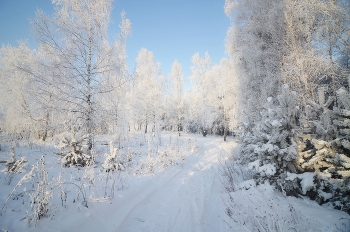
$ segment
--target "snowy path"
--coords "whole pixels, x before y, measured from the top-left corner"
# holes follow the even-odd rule
[[[202,147],[198,156],[188,160],[182,168],[174,169],[166,175],[154,179],[154,185],[147,186],[143,189],[139,189],[139,194],[135,203],[126,202],[120,207],[130,210],[121,210],[121,212],[126,212],[126,214],[118,216],[118,223],[115,231],[225,231],[224,224],[222,217],[224,213],[223,204],[220,195],[221,184],[218,178],[218,161],[219,155],[223,153],[218,146],[213,144],[218,142],[216,139],[212,140],[206,139],[210,142]]]
[[[225,213],[222,197],[223,192],[221,183],[219,179],[219,160],[221,155],[224,155],[223,148],[217,145],[222,143],[220,138],[202,138],[198,137],[199,145],[198,155],[187,157],[183,167],[175,166],[153,176],[134,178],[130,179],[129,188],[128,190],[116,192],[117,196],[112,200],[111,204],[105,203],[90,204],[88,209],[85,208],[73,217],[69,217],[70,213],[58,216],[54,219],[56,226],[44,223],[42,229],[50,229],[50,231],[145,231],[175,231],[179,232],[184,231],[229,231],[224,221]],[[60,229],[57,228],[57,224],[61,224]]]

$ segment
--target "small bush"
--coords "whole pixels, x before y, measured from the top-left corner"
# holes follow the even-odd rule
[[[24,156],[17,160],[15,157],[15,151],[13,146],[11,147],[10,156],[10,160],[7,161],[5,165],[5,169],[2,170],[2,172],[8,173],[7,177],[5,179],[5,184],[10,185],[13,178],[15,174],[24,172],[25,171],[24,169],[27,163],[26,159]]]
[[[81,136],[77,138],[76,134],[74,134],[69,137],[70,136],[64,136],[62,140],[60,142],[58,146],[62,151],[63,152],[57,153],[57,154],[61,156],[61,160],[63,164],[64,167],[79,166],[83,167],[91,165],[92,160],[91,156],[87,154],[87,153],[84,149],[84,144],[87,140],[87,136]]]
[[[121,161],[121,156],[118,156],[118,149],[113,147],[113,143],[111,140],[110,145],[110,154],[105,154],[106,159],[102,165],[103,169],[107,172],[118,170],[120,171],[124,171],[125,169],[125,167],[122,160]],[[128,159],[126,160],[131,160],[131,156],[128,155],[126,158]]]
[[[48,178],[48,173],[45,168],[45,162],[44,157],[41,157],[40,162],[41,163],[37,163],[34,167],[35,169],[34,176],[37,180],[37,185],[35,186],[35,190],[34,192],[29,194],[31,200],[30,204],[31,208],[31,212],[30,215],[27,211],[27,218],[30,224],[33,222],[37,223],[37,221],[47,216],[49,211],[49,207],[50,199],[53,197],[52,190],[49,185]]]

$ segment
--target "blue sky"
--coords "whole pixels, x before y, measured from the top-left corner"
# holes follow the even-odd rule
[[[221,58],[226,57],[224,43],[227,30],[230,25],[230,20],[225,16],[223,8],[225,0],[117,0],[113,3],[112,22],[110,26],[110,38],[114,38],[119,31],[120,13],[123,9],[126,13],[126,17],[130,19],[132,24],[132,35],[129,40],[127,49],[128,57],[129,69],[133,70],[135,63],[135,59],[139,50],[145,48],[153,52],[155,59],[161,63],[161,67],[164,75],[167,75],[171,70],[171,65],[176,58],[182,65],[185,76],[190,76],[191,57],[198,51],[202,57],[207,50],[212,59],[213,63],[219,63]],[[31,33],[29,19],[35,17],[35,12],[38,7],[50,15],[54,13],[54,7],[49,0],[0,0],[0,45],[5,44],[17,46],[17,40],[27,40],[30,48],[36,48],[36,43],[34,37]]]

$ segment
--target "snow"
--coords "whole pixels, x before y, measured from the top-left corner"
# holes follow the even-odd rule
[[[255,161],[248,164],[248,168],[251,169],[258,171],[258,169],[260,165],[260,160],[255,160]]]
[[[278,147],[270,143],[267,143],[260,146],[258,146],[254,149],[254,153],[260,154],[262,153],[271,152],[277,150]]]
[[[287,172],[287,176],[286,180],[291,180],[291,181],[298,177],[299,175],[295,173],[291,173]]]
[[[259,168],[259,172],[265,173],[265,174],[270,176],[275,174],[276,173],[276,169],[274,165],[275,164],[266,164],[260,167]]]
[[[271,123],[272,126],[277,128],[282,126],[282,125],[279,120],[272,120]]]
[[[255,187],[256,185],[255,181],[252,179],[251,180],[247,180],[240,183],[239,186],[240,189],[244,189],[247,190],[251,188],[251,187]]]
[[[228,222],[231,227],[231,231],[313,231],[317,232],[340,231],[348,231],[349,227],[349,215],[343,212],[321,206],[314,202],[307,199],[299,199],[292,197],[286,197],[281,194],[274,191],[272,186],[268,184],[262,184],[255,187],[230,193],[230,198],[225,198],[226,204],[231,207],[232,219]],[[340,225],[344,222],[344,226]]]
[[[181,144],[185,149],[178,148],[185,156],[182,163],[171,165],[163,169],[157,169],[152,173],[136,174],[128,171],[129,166],[125,164],[127,172],[118,172],[118,184],[113,193],[103,197],[99,191],[92,188],[107,186],[108,193],[111,189],[111,184],[102,185],[106,179],[98,183],[98,166],[88,168],[84,171],[73,168],[64,168],[61,179],[70,177],[72,183],[81,177],[94,181],[94,185],[83,182],[86,186],[85,193],[87,197],[87,208],[82,203],[82,198],[76,197],[73,192],[67,192],[67,201],[63,207],[56,191],[50,208],[49,216],[28,227],[25,210],[26,198],[18,195],[21,191],[16,191],[16,197],[10,199],[0,217],[0,230],[11,231],[184,231],[251,231],[260,226],[277,224],[282,226],[287,225],[286,230],[295,222],[299,223],[296,228],[306,227],[305,231],[335,231],[334,226],[345,221],[350,220],[350,216],[344,212],[321,206],[314,202],[304,199],[298,199],[291,197],[285,197],[280,193],[274,191],[273,187],[267,184],[258,185],[252,180],[240,180],[237,184],[241,189],[228,194],[222,184],[222,166],[238,147],[237,143],[229,137],[228,142],[223,142],[221,137],[208,136],[204,138],[198,135],[183,135],[183,141],[191,141],[191,147],[187,147],[186,143]],[[50,144],[43,144],[36,147],[22,146],[16,150],[21,155],[26,155],[28,162],[32,164],[38,161],[40,153],[45,153],[46,168],[49,174],[49,179],[57,177],[60,171],[56,156],[51,155],[54,149]],[[20,178],[22,174],[18,174],[10,185],[4,185],[0,189],[0,202],[3,203]],[[139,150],[144,153],[147,159],[147,145],[141,146],[136,142],[130,151]],[[271,174],[275,171],[273,165],[265,165],[260,168]],[[309,185],[312,178],[305,175],[303,179],[305,188]],[[0,160],[6,160],[9,155],[5,152],[0,152]],[[167,139],[162,137],[163,146],[158,148],[166,147]],[[100,150],[102,154],[108,153],[108,146],[104,151],[101,145]],[[259,219],[263,216],[267,217],[265,225]],[[230,219],[227,213],[229,207],[233,214]],[[250,163],[250,167],[258,167],[259,163]],[[0,180],[4,180],[6,174],[0,173]],[[133,165],[137,165],[137,160],[134,154]],[[195,152],[185,152],[186,148]],[[163,136],[168,138],[176,134]],[[292,173],[288,178],[295,178]],[[289,220],[291,224],[284,224]],[[291,210],[296,213],[291,214]]]
[[[307,173],[302,179],[301,184],[303,193],[306,194],[306,192],[314,187],[313,178],[314,180],[314,174],[312,173]]]
[[[306,173],[299,174],[291,173],[287,173],[287,176],[286,180],[293,180],[296,178],[297,178],[301,179],[301,183],[303,194],[306,194],[307,191],[314,188],[314,181],[313,183],[314,177],[314,173],[312,172],[304,172]]]
[[[263,151],[267,151],[270,152],[274,150],[274,145],[272,144],[263,144],[262,149]]]
[[[265,173],[265,175],[269,175],[270,176],[275,174],[276,172],[276,166],[275,168],[274,164],[266,164],[260,167],[260,160],[256,160],[256,161],[249,163],[248,166],[249,169],[254,170],[261,173]]]
[[[334,195],[331,193],[327,193],[321,190],[318,190],[319,195],[325,199],[323,200],[327,200],[329,199]]]

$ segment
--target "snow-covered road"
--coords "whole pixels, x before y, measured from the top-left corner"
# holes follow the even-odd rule
[[[142,176],[130,176],[127,180],[128,189],[116,192],[116,196],[110,202],[98,203],[89,203],[89,208],[73,205],[64,211],[60,211],[49,220],[40,221],[38,227],[32,227],[27,229],[38,231],[132,231],[174,231],[178,232],[185,231],[201,232],[206,231],[229,231],[228,226],[225,222],[225,208],[222,198],[224,191],[219,178],[220,174],[220,161],[235,143],[223,143],[222,138],[216,137],[203,138],[195,136],[198,143],[198,150],[195,155],[188,156],[182,166],[176,165],[154,175]]]
[[[224,210],[223,203],[220,196],[222,187],[218,178],[219,174],[219,165],[218,167],[219,156],[223,154],[221,148],[213,144],[218,143],[217,139],[208,140],[200,149],[198,156],[189,158],[185,163],[183,167],[175,167],[168,171],[165,175],[155,176],[150,183],[142,185],[131,199],[126,200],[122,198],[115,203],[119,210],[115,213],[116,227],[116,231],[227,231],[223,220]],[[111,219],[115,216],[111,215]]]

